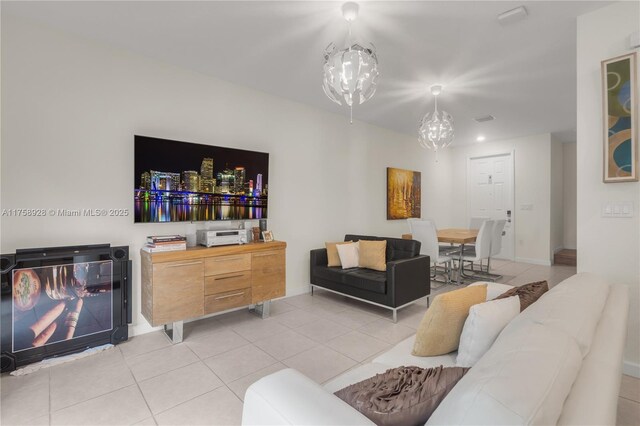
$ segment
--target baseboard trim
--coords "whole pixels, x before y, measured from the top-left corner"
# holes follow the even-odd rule
[[[631,362],[629,361],[624,361],[623,364],[623,374],[628,375],[636,378],[640,378],[640,364]]]
[[[295,288],[291,289],[287,289],[287,295],[280,299],[285,300],[287,299],[287,298],[296,296],[309,293],[311,292],[311,287],[310,283],[302,286],[296,286]]]
[[[551,266],[551,260],[533,259],[517,257],[516,257],[515,261],[517,262],[533,264],[537,265],[550,266]]]

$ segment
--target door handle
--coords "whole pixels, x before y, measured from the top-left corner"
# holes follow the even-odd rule
[[[277,253],[258,253],[253,255],[256,257],[260,257],[273,256],[279,254]]]
[[[216,278],[215,280],[218,281],[223,280],[236,278],[244,276],[244,274],[239,274],[237,275],[229,276]]]
[[[244,291],[236,293],[235,293],[223,296],[216,297],[215,300],[222,300],[228,298],[237,296],[244,295]]]
[[[202,261],[195,261],[197,262],[192,262],[176,264],[170,264],[166,266],[169,268],[179,267],[186,266],[202,264]]]

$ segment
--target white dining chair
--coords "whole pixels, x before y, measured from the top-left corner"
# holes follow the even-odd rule
[[[429,220],[410,220],[408,222],[413,239],[421,242],[420,254],[430,256],[431,263],[433,264],[431,277],[435,282],[438,272],[437,265],[444,265],[444,269],[443,273],[445,277],[445,283],[451,283],[451,267],[452,257],[450,253],[452,251],[450,247],[440,247],[438,243],[437,230],[434,223]]]
[[[471,217],[469,223],[469,229],[477,229],[479,230],[483,222],[484,222],[491,219],[488,217]]]
[[[477,262],[481,262],[488,259],[491,255],[491,245],[493,236],[494,220],[486,220],[481,225],[476,240],[475,246],[465,247],[462,253],[461,258],[463,265],[461,269],[461,273],[464,278],[470,278],[493,279],[489,276],[479,276],[473,269],[473,264]],[[464,262],[471,262],[473,275],[464,274]]]
[[[469,229],[472,229],[479,230],[482,225],[485,221],[490,220],[490,218],[488,217],[471,217],[469,221]],[[469,243],[465,246],[469,247],[473,247],[476,243]],[[482,262],[480,266],[482,269]]]
[[[502,241],[504,229],[506,225],[506,220],[502,219],[494,222],[491,244],[490,256],[487,261],[487,272],[490,273],[490,265],[491,257],[497,256],[501,252],[502,248]]]

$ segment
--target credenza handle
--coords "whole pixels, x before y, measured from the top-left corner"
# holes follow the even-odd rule
[[[225,258],[218,258],[212,259],[216,262],[223,262],[227,261],[236,260],[242,259],[242,257],[227,257]]]
[[[227,276],[223,277],[215,278],[216,281],[230,279],[235,278],[242,277],[245,275],[243,274],[238,274],[240,275]]]
[[[197,262],[192,262],[176,264],[169,264],[166,266],[170,268],[177,267],[188,266],[193,265],[202,264],[202,261],[195,261]]]
[[[216,297],[215,300],[220,300],[228,298],[237,296],[244,295],[244,291],[240,292],[223,296]]]

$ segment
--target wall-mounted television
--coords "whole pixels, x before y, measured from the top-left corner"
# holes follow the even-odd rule
[[[134,162],[134,221],[138,223],[263,219],[267,219],[269,153],[264,153],[224,147],[176,141],[135,135]]]

